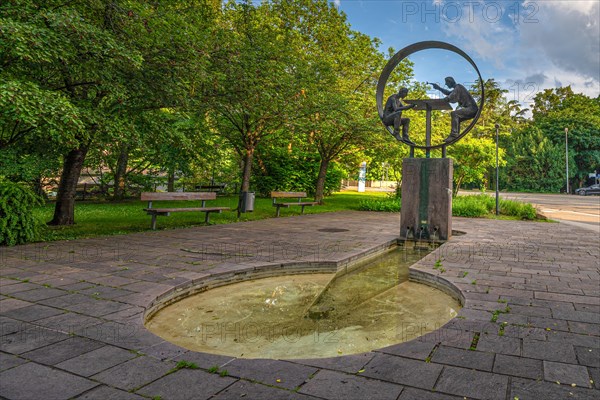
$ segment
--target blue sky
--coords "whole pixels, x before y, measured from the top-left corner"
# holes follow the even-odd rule
[[[396,51],[412,43],[427,40],[438,40],[448,42],[462,49],[474,59],[480,70],[484,79],[494,78],[508,91],[508,100],[516,100],[527,106],[535,94],[542,89],[570,85],[576,91],[596,98],[600,93],[600,0],[571,0],[567,1],[549,0],[533,1],[511,0],[504,1],[470,0],[461,1],[439,0],[411,1],[403,0],[334,0],[335,5],[345,13],[353,29],[378,38],[382,41],[381,51],[393,46]],[[412,59],[417,80],[443,83],[444,76],[453,75],[459,83],[471,84],[477,75],[459,56],[445,50],[427,50],[413,54]]]

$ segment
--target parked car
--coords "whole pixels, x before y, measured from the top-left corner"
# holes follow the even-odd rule
[[[600,195],[600,184],[595,184],[588,187],[584,187],[576,189],[575,193],[583,196],[590,195]]]

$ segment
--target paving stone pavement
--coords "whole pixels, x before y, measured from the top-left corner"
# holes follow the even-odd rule
[[[463,232],[412,266],[411,276],[454,289],[465,304],[458,316],[440,329],[404,343],[358,355],[312,360],[247,360],[190,351],[166,342],[143,328],[143,315],[158,297],[217,279],[232,280],[274,273],[290,273],[304,265],[338,267],[370,251],[384,248],[397,239],[399,227],[399,214],[346,212],[297,216],[251,222],[20,246],[0,249],[0,399],[240,399],[500,399],[600,399],[600,239],[595,233],[563,224],[453,218],[453,229]],[[175,367],[182,360],[197,364],[197,369]],[[227,376],[211,373],[214,367],[227,371]],[[438,259],[444,268],[433,269]],[[335,232],[320,231],[329,228],[340,228]]]

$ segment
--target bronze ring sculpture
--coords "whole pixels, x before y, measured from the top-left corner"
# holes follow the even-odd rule
[[[388,61],[381,74],[378,81],[376,95],[376,100],[379,117],[383,120],[383,97],[388,78],[397,65],[405,58],[417,52],[428,49],[441,49],[450,51],[461,56],[470,63],[477,73],[479,78],[481,93],[481,97],[479,101],[478,110],[471,122],[454,140],[441,144],[426,146],[415,145],[402,140],[402,142],[416,148],[430,150],[444,147],[452,144],[464,137],[474,127],[478,120],[482,111],[485,99],[484,83],[479,70],[474,61],[463,51],[457,47],[448,43],[439,41],[423,41],[408,46],[399,51]],[[386,130],[393,134],[392,129],[386,125]]]

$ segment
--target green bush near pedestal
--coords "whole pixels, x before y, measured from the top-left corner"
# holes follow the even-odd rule
[[[492,198],[486,195],[474,195],[472,196],[458,196],[453,198],[452,207],[452,212],[453,216],[470,217],[483,217],[490,213],[495,207],[495,199]]]
[[[361,211],[368,211],[391,212],[399,212],[401,207],[401,199],[394,197],[388,197],[390,198],[375,199],[371,199],[361,200],[358,204],[358,209]]]
[[[459,196],[453,198],[453,216],[472,217],[485,217],[495,212],[495,198],[484,194],[479,195]],[[514,217],[525,220],[536,220],[536,210],[530,203],[522,203],[517,201],[501,199],[499,203],[499,211],[501,215]]]
[[[506,215],[515,216],[525,220],[532,220],[536,219],[536,210],[531,204],[527,203],[522,203],[517,201],[507,200],[500,200],[500,213]]]
[[[452,209],[452,215],[454,216],[474,218],[492,216],[495,212],[495,198],[484,194],[479,195],[459,196],[453,198]],[[512,217],[525,220],[536,220],[536,210],[531,204],[510,200],[501,199],[499,205],[499,210],[501,215]],[[401,211],[401,202],[399,198],[390,197],[379,199],[369,199],[361,200],[358,204],[358,209],[362,211],[397,212]]]

